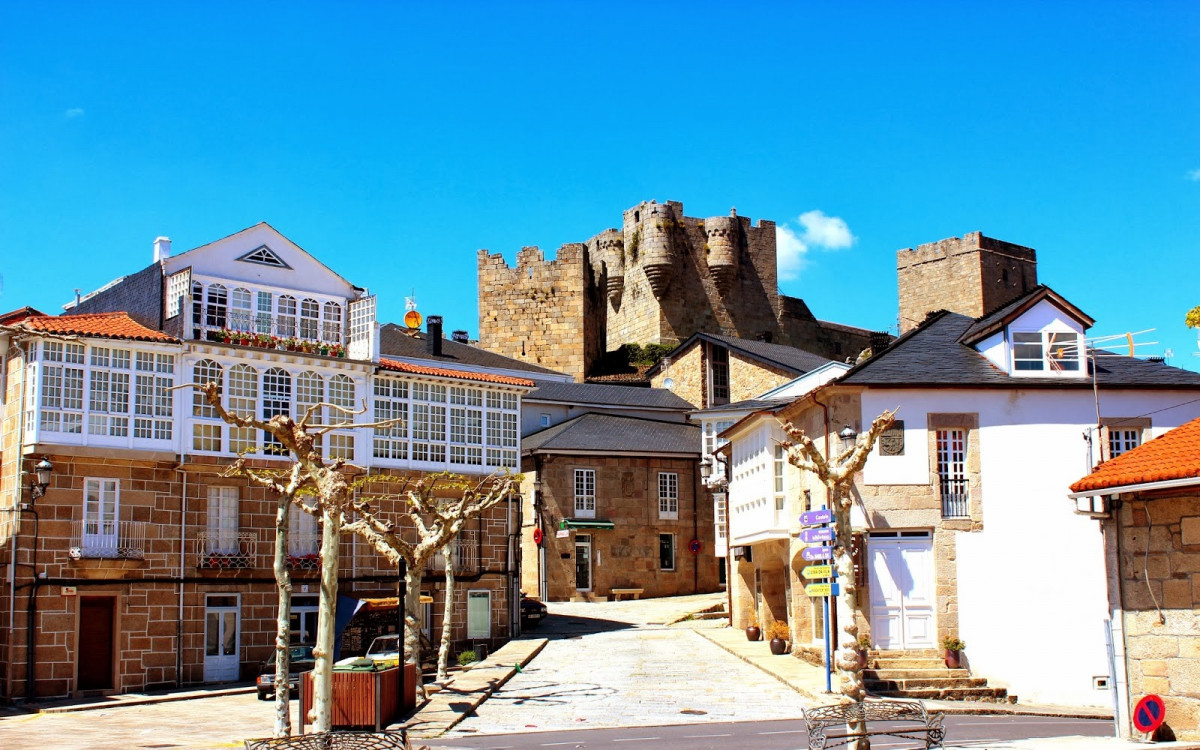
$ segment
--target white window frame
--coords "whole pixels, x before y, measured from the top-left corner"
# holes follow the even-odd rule
[[[589,468],[575,468],[574,473],[574,516],[578,518],[596,518],[596,470]]]
[[[1010,332],[1012,357],[1012,375],[1017,376],[1071,375],[1079,374],[1083,369],[1082,348],[1084,344],[1082,335],[1072,330],[1014,330]]]
[[[969,518],[969,481],[966,468],[968,451],[969,430],[964,427],[948,427],[935,430],[936,463],[943,518]]]
[[[239,488],[232,486],[209,486],[208,491],[208,499],[206,519],[206,525],[208,533],[206,555],[233,555],[239,552],[239,529],[240,493]]]
[[[658,501],[659,519],[674,520],[679,518],[679,475],[675,472],[658,472]]]
[[[81,545],[83,557],[114,557],[118,556],[119,537],[120,483],[119,479],[86,477],[84,481],[83,518]]]

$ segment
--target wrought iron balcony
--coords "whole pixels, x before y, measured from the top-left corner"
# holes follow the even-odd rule
[[[83,519],[74,521],[72,525],[71,545],[68,551],[69,556],[74,559],[144,559],[146,545],[146,531],[147,523],[124,520],[115,520]]]
[[[457,574],[473,574],[479,571],[479,564],[478,531],[472,530],[463,530],[451,544],[453,552],[454,570]],[[446,564],[444,553],[440,551],[432,559],[430,565],[431,570],[437,572],[444,572]]]
[[[197,567],[201,569],[215,570],[226,569],[242,569],[255,567],[258,562],[258,541],[255,532],[216,531],[218,532],[203,531],[197,534],[195,541],[195,551],[197,555]]]
[[[288,552],[286,560],[287,566],[294,570],[316,570],[320,568],[319,548],[320,544],[320,534],[314,533],[290,533],[288,539]]]

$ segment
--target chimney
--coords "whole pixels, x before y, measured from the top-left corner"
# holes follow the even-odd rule
[[[153,260],[157,263],[170,258],[171,242],[170,237],[160,236],[154,240],[154,247]]]
[[[439,315],[431,315],[427,317],[427,352],[433,356],[442,356],[442,328],[443,318]]]
[[[467,331],[463,330],[456,330],[452,332],[452,340],[459,343],[468,344],[469,342],[469,336]]]

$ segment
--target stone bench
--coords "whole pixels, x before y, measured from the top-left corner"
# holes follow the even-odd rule
[[[407,743],[405,731],[395,731],[372,732],[362,731],[343,731],[312,733],[282,738],[270,738],[244,741],[245,750],[388,750],[396,748],[409,750],[412,746]]]
[[[943,714],[928,714],[920,701],[874,700],[867,702],[853,702],[802,709],[808,732],[810,750],[820,750],[854,744],[859,739],[874,736],[885,736],[916,741],[925,749],[943,747],[946,728],[942,726]],[[851,730],[847,725],[861,722],[862,728],[857,731]],[[845,731],[830,731],[839,726]],[[871,728],[871,722],[875,722],[877,727]],[[889,726],[877,726],[884,722]]]
[[[644,589],[640,588],[615,588],[610,591],[615,601],[620,601],[623,596],[632,598],[633,599],[639,599]]]

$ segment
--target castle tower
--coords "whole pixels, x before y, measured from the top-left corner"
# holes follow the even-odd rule
[[[619,307],[625,279],[625,239],[622,231],[615,229],[608,229],[596,237],[596,245],[606,276],[606,294],[611,304],[615,307]]]
[[[739,233],[736,212],[732,212],[730,217],[712,217],[704,219],[704,227],[707,237],[707,255],[706,260],[710,276],[721,297],[727,297],[737,273]]]
[[[665,205],[651,204],[650,215],[643,217],[640,228],[643,259],[642,266],[655,298],[661,301],[672,281],[675,256],[673,240],[677,219],[669,204]]]
[[[920,324],[930,312],[943,309],[974,317],[982,316],[1019,297],[1037,286],[1036,250],[987,237],[978,232],[971,232],[960,238],[954,237],[897,251],[897,269],[899,296],[900,332],[904,333]]]

